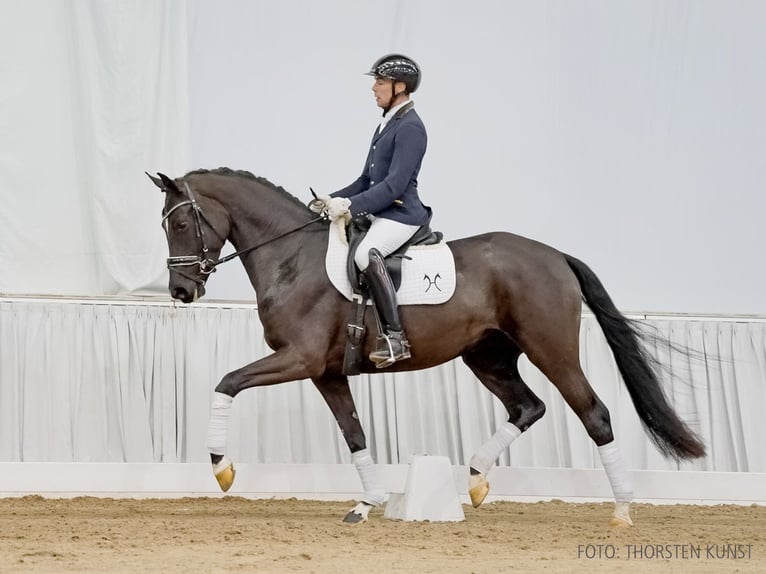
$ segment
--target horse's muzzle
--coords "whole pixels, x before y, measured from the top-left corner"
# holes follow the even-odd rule
[[[170,293],[172,298],[187,304],[191,303],[202,297],[205,293],[205,288],[203,283],[195,286],[194,290],[192,291],[182,286],[170,287]]]

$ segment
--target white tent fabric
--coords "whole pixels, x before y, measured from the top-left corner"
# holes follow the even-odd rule
[[[211,392],[225,373],[268,354],[256,309],[245,306],[184,306],[8,299],[0,303],[0,381],[0,461],[151,462],[206,462],[205,442]],[[675,344],[697,351],[691,360],[666,348],[654,349],[667,367],[663,383],[676,410],[703,439],[709,449],[707,458],[681,465],[661,457],[645,436],[595,318],[585,315],[581,332],[581,355],[586,375],[610,411],[615,432],[632,469],[680,469],[766,472],[766,453],[762,447],[760,423],[766,398],[766,320],[648,318],[646,323]],[[445,455],[455,464],[466,464],[475,450],[508,417],[500,403],[483,388],[459,360],[432,369],[411,373],[353,376],[352,388],[371,451],[379,463],[407,463],[414,454]],[[229,453],[235,461],[259,463],[350,463],[350,455],[330,412],[309,380],[245,391],[235,398],[229,436]],[[598,454],[583,428],[552,385],[525,360],[521,371],[531,388],[547,404],[547,414],[505,452],[498,463],[521,467],[600,468]]]
[[[429,148],[419,182],[424,201],[434,207],[434,226],[449,238],[506,229],[541,240],[586,260],[600,275],[621,308],[661,312],[719,314],[766,313],[760,286],[766,281],[766,266],[751,263],[761,259],[761,215],[766,209],[762,183],[766,178],[766,80],[761,59],[766,50],[766,3],[743,0],[716,2],[647,0],[536,2],[493,0],[326,0],[319,2],[256,0],[201,1],[197,0],[1,0],[0,5],[0,245],[0,292],[95,296],[164,291],[166,249],[158,222],[161,197],[142,171],[162,171],[176,177],[192,169],[225,166],[252,171],[307,199],[309,186],[328,193],[356,178],[378,116],[364,72],[376,57],[395,50],[411,54],[424,67],[423,82],[414,99],[429,131]],[[243,272],[235,266],[223,269],[209,287],[210,298],[251,300],[252,293]],[[719,280],[710,282],[711,265]]]
[[[766,210],[766,105],[766,75],[761,57],[766,51],[766,2],[677,0],[549,1],[479,0],[326,0],[310,3],[299,0],[231,0],[227,2],[198,2],[190,40],[193,50],[190,82],[193,91],[192,158],[195,167],[249,169],[308,201],[308,187],[330,193],[357,178],[381,111],[374,105],[367,72],[375,59],[388,52],[402,52],[415,58],[423,69],[423,82],[413,97],[430,136],[419,180],[420,195],[434,210],[433,226],[453,238],[506,229],[548,243],[587,262],[597,272],[622,309],[695,314],[766,314],[766,302],[759,287],[766,282],[766,267],[753,263],[762,259],[762,215]],[[227,268],[227,280],[211,282],[209,296],[221,299],[247,299],[251,291],[243,271]]]

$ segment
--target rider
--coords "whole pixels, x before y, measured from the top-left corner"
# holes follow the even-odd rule
[[[412,59],[400,54],[389,54],[378,59],[367,74],[375,78],[372,88],[377,105],[383,110],[383,117],[373,136],[362,173],[353,183],[328,196],[320,197],[324,201],[331,220],[341,217],[366,217],[371,220],[370,228],[355,254],[355,261],[370,292],[383,331],[370,358],[378,368],[384,368],[399,360],[411,358],[410,348],[400,320],[394,286],[382,259],[397,250],[422,226],[430,222],[431,209],[423,204],[418,195],[417,178],[427,146],[427,134],[423,123],[415,110],[410,95],[419,87],[421,76],[420,68]]]

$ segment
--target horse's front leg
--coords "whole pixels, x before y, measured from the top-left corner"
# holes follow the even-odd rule
[[[343,522],[350,523],[357,523],[366,521],[371,508],[380,506],[386,502],[388,497],[372,458],[366,447],[366,438],[357,414],[346,376],[325,374],[321,377],[312,379],[317,388],[324,398],[331,410],[352,453],[352,458],[360,477],[364,492],[362,500],[344,516]]]
[[[299,354],[286,347],[270,355],[225,375],[216,388],[211,407],[211,412],[208,429],[207,444],[213,467],[213,471],[221,489],[226,493],[234,482],[235,472],[233,464],[225,455],[229,417],[233,398],[241,391],[253,387],[270,385],[308,378],[309,370]]]

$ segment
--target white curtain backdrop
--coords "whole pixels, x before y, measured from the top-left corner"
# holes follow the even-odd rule
[[[1,1],[0,6],[0,75],[3,79],[0,109],[0,256],[3,262],[0,292],[92,295],[157,291],[165,284],[164,258],[168,250],[159,223],[163,197],[142,172],[146,170],[180,170],[188,164],[189,139],[187,5],[184,0],[91,1],[61,0]]]
[[[8,299],[0,303],[0,381],[0,461],[151,462],[207,462],[205,443],[210,400],[214,387],[226,373],[268,354],[256,309],[245,306],[184,306]],[[581,358],[591,383],[610,410],[614,431],[632,468],[766,472],[766,457],[761,430],[766,394],[766,320],[648,318],[646,323],[677,345],[691,347],[698,355],[691,360],[666,348],[656,349],[667,368],[663,384],[676,410],[703,439],[709,449],[706,459],[680,465],[662,458],[646,438],[594,317],[585,315],[581,332]],[[507,419],[506,411],[459,360],[432,369],[411,373],[353,376],[352,389],[371,451],[379,463],[407,463],[414,454],[446,455],[455,464],[467,464],[474,451]],[[350,455],[329,410],[309,380],[245,391],[235,398],[229,436],[229,455],[243,463],[350,463]],[[502,456],[499,464],[520,467],[600,468],[598,454],[582,426],[555,389],[535,368],[523,359],[521,372],[531,388],[547,404],[547,413]]]

